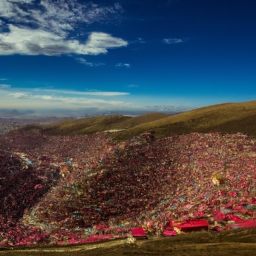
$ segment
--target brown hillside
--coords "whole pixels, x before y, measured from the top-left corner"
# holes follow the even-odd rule
[[[127,120],[131,119],[131,117],[119,115],[113,115],[111,116],[101,116],[83,119],[77,120],[71,120],[60,122],[44,127],[43,131],[45,134],[56,135],[60,135],[81,134],[90,134],[105,130],[114,129],[118,126],[123,122]]]
[[[210,132],[217,131],[227,133],[234,133],[241,132],[252,136],[256,136],[256,100],[251,102],[237,103],[229,103],[210,106],[197,109],[168,117],[158,120],[138,125],[122,133],[115,135],[115,139],[122,140],[139,134],[146,131],[153,130],[155,131],[156,138],[160,138],[178,134],[184,134],[192,132]]]
[[[252,136],[256,136],[256,101],[250,101],[252,102],[234,103],[228,103],[209,106],[174,115],[169,115],[161,113],[151,113],[135,117],[131,117],[118,115],[93,117],[79,120],[75,120],[64,121],[46,126],[44,126],[43,131],[45,134],[54,135],[91,134],[102,131],[114,129],[128,129],[122,132],[112,134],[113,138],[117,140],[124,140],[142,133],[148,131],[154,130],[156,138],[162,138],[177,134],[185,134],[193,132],[212,132],[216,131],[226,133],[235,133],[240,132]],[[30,127],[34,129],[36,127]]]
[[[165,118],[170,116],[170,115],[163,113],[151,112],[146,114],[134,117],[131,118],[124,121],[125,122],[120,123],[120,126],[116,126],[116,128],[125,129],[131,128],[133,127],[141,124],[150,122]]]
[[[168,114],[152,112],[153,113],[149,113],[135,117],[124,116],[120,115],[102,116],[95,117],[82,119],[78,120],[67,120],[56,123],[42,127],[43,126],[37,126],[31,125],[23,127],[22,130],[39,129],[43,129],[44,134],[57,135],[83,134],[90,134],[102,131],[114,129],[128,129],[141,124],[146,123],[168,117]]]

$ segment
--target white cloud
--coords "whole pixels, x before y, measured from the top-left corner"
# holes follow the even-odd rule
[[[166,44],[177,44],[182,43],[185,41],[182,39],[174,38],[170,38],[168,39],[163,39],[163,42]]]
[[[96,106],[100,107],[100,105],[106,106],[107,105],[112,106],[116,106],[122,104],[126,105],[129,104],[122,101],[110,101],[99,99],[86,98],[76,97],[63,97],[59,96],[39,95],[35,95],[34,98],[38,100],[49,101],[54,103],[55,102],[59,102],[62,104],[66,104],[70,106],[75,105],[80,105],[84,107],[89,107]]]
[[[57,109],[55,108],[72,110],[73,109],[96,108],[101,110],[112,109],[125,109],[130,106],[130,103],[123,101],[118,98],[114,100],[106,100],[106,99],[90,97],[91,96],[120,96],[124,95],[123,93],[113,92],[88,92],[88,94],[80,94],[80,92],[71,91],[71,93],[67,91],[51,90],[38,90],[25,88],[21,89],[13,88],[9,90],[3,89],[0,88],[0,107],[8,108],[31,109]]]
[[[119,67],[125,67],[129,68],[130,66],[130,64],[126,63],[119,63],[114,66]]]
[[[52,114],[52,110],[56,109],[70,111],[80,111],[81,114],[86,109],[97,109],[98,111],[133,110],[141,110],[149,112],[154,111],[161,111],[165,112],[170,111],[177,111],[188,110],[190,106],[197,105],[200,100],[187,97],[188,98],[166,97],[151,97],[147,95],[133,95],[123,92],[111,92],[89,91],[88,92],[71,90],[65,90],[30,88],[12,88],[0,88],[0,108],[18,109],[22,110],[29,109],[36,111],[48,111]],[[216,99],[206,99],[209,100],[216,101]],[[208,106],[209,102],[207,102]]]
[[[80,62],[80,63],[90,67],[94,67],[103,66],[106,64],[104,63],[94,63],[86,61],[84,58],[77,58],[76,60]]]
[[[22,9],[22,6],[24,6],[24,4],[30,4],[34,2],[34,0],[1,0],[0,3],[0,16],[1,18],[10,19],[15,22],[26,21],[28,13]]]
[[[70,32],[76,31],[81,23],[90,24],[94,22],[99,22],[104,20],[108,20],[109,16],[115,16],[122,11],[121,5],[107,6],[103,7],[92,3],[81,4],[75,0],[58,0],[54,1],[46,0],[42,0],[38,3],[33,0],[23,0],[19,1],[13,0],[0,0],[0,17],[7,20],[6,25],[9,31],[0,33],[0,55],[22,54],[25,55],[48,55],[73,54],[71,53],[85,55],[90,54],[95,55],[105,53],[110,49],[120,47],[127,46],[128,42],[120,38],[114,37],[107,33],[95,32],[90,32],[86,42],[82,42],[77,39],[70,39]]]
[[[110,92],[94,91],[90,91],[86,92],[80,91],[62,90],[46,89],[35,89],[36,93],[38,91],[44,92],[55,93],[61,94],[78,95],[84,95],[99,96],[110,97],[117,96],[121,96],[128,95],[131,93],[125,92]]]
[[[96,32],[92,32],[94,33],[91,33],[87,41],[86,46],[90,52],[96,52],[96,54],[101,53],[105,53],[107,48],[115,48],[125,46],[129,45],[128,44],[127,42],[120,38],[116,38],[111,36],[111,35],[104,33]]]
[[[42,0],[38,3],[34,0],[0,0],[0,17],[12,20],[8,21],[13,24],[18,22],[28,23],[32,23],[38,27],[38,28],[55,31],[61,34],[65,31],[70,30],[74,30],[78,22],[90,24],[94,22],[100,22],[98,21],[108,20],[109,16],[114,17],[120,12],[122,12],[122,8],[118,3],[113,6],[100,6],[89,2],[80,4],[77,0]]]
[[[0,89],[7,89],[11,87],[11,85],[7,84],[0,84]],[[2,80],[1,78],[0,80]]]
[[[87,61],[83,58],[77,58],[76,60],[83,64],[87,63]]]
[[[51,56],[71,53],[85,55],[95,55],[103,53],[107,53],[108,49],[115,48],[127,45],[127,42],[119,38],[115,38],[108,34],[96,32],[91,33],[86,43],[81,43],[77,40],[65,40],[60,36],[56,34],[39,29],[20,28],[13,25],[9,25],[10,32],[5,34],[0,34],[0,55],[22,54],[23,55],[46,55]]]
[[[138,38],[138,42],[144,44],[146,42],[142,39],[144,38]]]
[[[25,3],[29,4],[35,1],[33,0],[8,0],[8,2],[17,3]]]
[[[29,94],[24,93],[20,92],[16,92],[14,93],[10,93],[9,96],[11,96],[17,99],[25,99],[29,98]]]
[[[120,96],[127,95],[130,93],[122,92],[85,92],[87,93],[83,93],[81,94],[86,95],[101,96],[109,97],[112,96],[110,97],[115,96]]]
[[[131,84],[127,86],[130,88],[138,87],[139,86],[135,84]]]

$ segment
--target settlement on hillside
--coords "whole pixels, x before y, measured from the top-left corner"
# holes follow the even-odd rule
[[[117,144],[103,134],[91,136],[43,136],[37,131],[17,131],[0,137],[1,152],[0,157],[0,191],[1,195],[0,236],[1,244],[10,246],[39,243],[37,242],[60,244],[89,242],[98,240],[129,236],[132,229],[141,227],[148,234],[160,236],[166,234],[176,235],[184,230],[184,221],[192,225],[199,219],[207,221],[208,225],[202,226],[215,230],[242,227],[250,220],[252,226],[256,207],[256,140],[242,134],[224,135],[217,133],[202,134],[198,133],[170,137],[158,140],[147,138],[145,134]]]

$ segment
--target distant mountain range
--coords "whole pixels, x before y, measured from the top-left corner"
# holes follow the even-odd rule
[[[0,109],[0,117],[13,117],[25,115],[30,115],[36,113],[32,110],[25,110],[21,111],[16,109]]]

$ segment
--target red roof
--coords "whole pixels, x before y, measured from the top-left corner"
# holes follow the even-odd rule
[[[185,232],[190,231],[202,229],[208,229],[208,227],[209,225],[207,220],[189,220],[185,221],[176,223],[171,221],[170,222],[168,227],[167,230],[170,230],[174,227],[176,227],[180,230]]]
[[[146,234],[142,227],[135,227],[137,228],[132,228],[131,231],[133,237],[146,237]]]
[[[229,225],[225,228],[228,229],[232,229],[245,228],[249,228],[256,227],[256,220],[244,220],[246,221],[242,221],[232,224]]]

